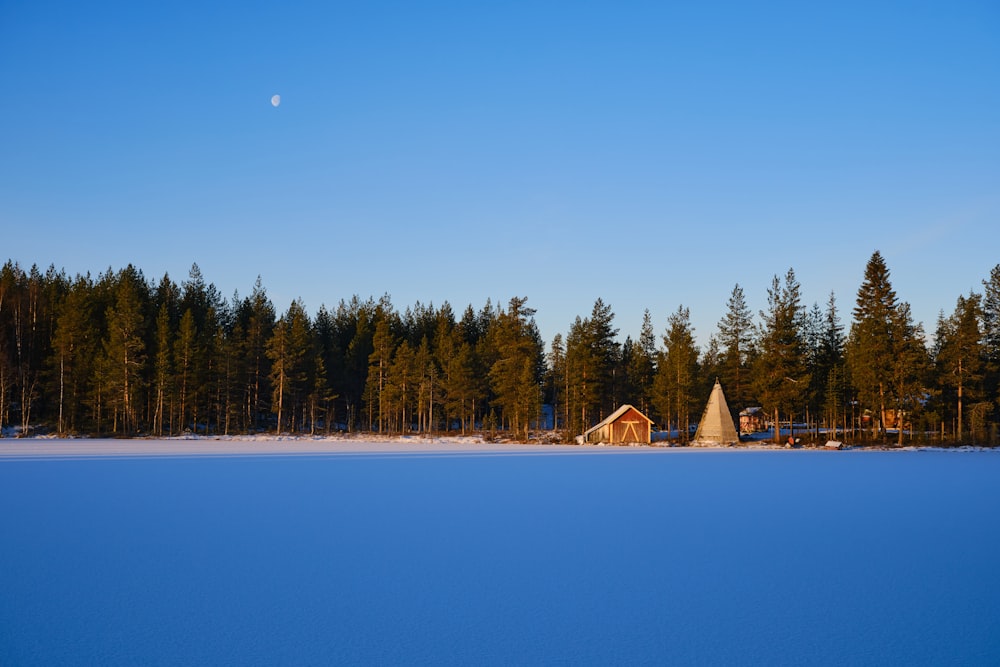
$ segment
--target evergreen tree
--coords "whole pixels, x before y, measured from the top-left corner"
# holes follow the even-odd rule
[[[699,375],[700,381],[696,383],[696,391],[698,395],[710,396],[716,380],[720,378],[723,364],[723,354],[717,336],[711,335],[699,362],[700,371]]]
[[[333,418],[333,403],[337,397],[330,388],[323,354],[317,350],[313,356],[311,390],[308,396],[310,435],[316,435],[318,425],[322,422],[328,435],[331,430],[331,422]]]
[[[986,362],[984,381],[984,396],[993,403],[992,413],[995,419],[1000,401],[1000,263],[991,270],[989,279],[983,281],[984,289],[982,304],[982,324],[984,351]]]
[[[344,376],[344,354],[340,346],[337,326],[333,316],[325,305],[321,305],[314,322],[316,353],[317,357],[315,361],[317,377],[314,386],[313,396],[322,407],[327,434],[337,421],[336,402],[339,397],[337,392],[338,380]]]
[[[566,356],[562,333],[557,333],[553,338],[547,358],[546,394],[553,411],[553,428],[558,430],[567,426],[569,413],[568,398],[569,394],[568,387],[568,378],[566,364]]]
[[[626,380],[624,384],[623,403],[635,404],[643,413],[648,414],[655,370],[656,348],[656,340],[648,308],[644,313],[638,341],[633,343],[629,337],[622,346],[621,357],[621,363]]]
[[[403,433],[411,430],[415,413],[419,407],[418,388],[421,377],[416,352],[407,340],[403,340],[395,349],[385,380],[382,399],[387,421],[387,430]]]
[[[457,326],[462,338],[469,345],[470,389],[470,408],[469,412],[470,428],[475,428],[477,424],[481,424],[487,408],[490,396],[488,370],[494,358],[488,351],[487,329],[481,328],[479,314],[474,311],[470,305],[466,310]]]
[[[895,343],[893,336],[893,324],[899,304],[889,279],[889,271],[880,253],[876,250],[866,266],[863,282],[859,289],[846,351],[847,361],[862,404],[877,411],[879,418],[877,422],[880,432],[884,434],[888,386],[892,371]]]
[[[315,358],[312,331],[312,324],[304,305],[300,299],[294,299],[286,315],[290,327],[289,331],[290,337],[291,369],[289,389],[295,410],[292,414],[292,431],[305,429],[306,411],[306,398],[311,387],[310,378],[313,372],[311,365]],[[298,415],[298,426],[295,426],[296,415]]]
[[[876,413],[879,432],[884,439],[886,434],[887,408],[896,406],[898,420],[905,406],[915,407],[921,390],[920,385],[927,366],[927,355],[921,327],[911,322],[909,305],[899,302],[890,282],[888,269],[880,253],[876,250],[867,264],[864,279],[859,290],[852,324],[846,347],[846,356],[851,377],[863,408]],[[902,441],[902,428],[898,438]]]
[[[616,338],[619,330],[613,327],[614,314],[611,307],[598,298],[593,307],[590,319],[590,342],[596,362],[595,377],[599,399],[599,419],[603,419],[617,408],[619,403],[617,370],[620,357],[620,348]]]
[[[656,370],[653,381],[652,392],[650,404],[659,423],[661,428],[669,432],[672,426],[672,415],[673,397],[671,388],[672,384],[670,375],[667,371],[665,350],[661,349],[657,351]]]
[[[485,335],[484,331],[480,329],[480,321],[478,315],[470,303],[464,311],[461,319],[456,326],[461,334],[464,341],[473,346]]]
[[[980,323],[982,319],[981,296],[971,292],[968,297],[959,296],[953,315],[939,326],[935,359],[939,384],[953,395],[955,410],[955,433],[960,442],[964,436],[965,415],[963,408],[966,400],[973,400],[981,396],[981,385],[986,357]]]
[[[926,346],[922,325],[913,321],[909,303],[904,302],[899,305],[893,319],[893,338],[896,352],[893,361],[891,381],[891,390],[895,408],[897,431],[897,445],[903,445],[905,427],[905,419],[919,411],[926,392],[925,387],[930,361]]]
[[[648,308],[644,311],[632,375],[638,391],[638,397],[640,408],[644,413],[649,409],[652,392],[653,379],[656,371],[656,360],[657,354],[655,333],[650,312]]]
[[[415,362],[419,380],[417,387],[418,391],[417,402],[418,432],[432,432],[435,427],[435,405],[440,402],[439,371],[427,337],[423,336],[416,353]]]
[[[455,356],[448,360],[448,384],[447,393],[448,401],[447,408],[450,414],[458,418],[463,436],[470,429],[475,428],[475,405],[482,400],[482,381],[476,370],[475,350],[468,342],[462,341]]]
[[[114,303],[107,311],[107,336],[104,340],[104,357],[106,372],[108,402],[113,410],[113,429],[116,433],[133,434],[138,430],[137,410],[141,403],[139,393],[142,388],[142,370],[145,363],[145,330],[144,299],[146,286],[141,274],[130,265],[118,275]]]
[[[572,416],[570,420],[571,429],[575,432],[582,432],[612,412],[618,404],[616,372],[620,362],[620,349],[616,339],[618,330],[612,327],[614,315],[611,310],[601,299],[597,299],[590,317],[582,320],[578,317],[569,331],[566,347],[566,361],[571,389],[570,400]]]
[[[207,292],[207,286],[197,263],[193,263],[189,271],[188,279],[181,284],[182,293],[179,307],[181,311],[190,310],[197,319],[199,324],[203,319],[208,307]]]
[[[194,430],[194,425],[189,417],[201,386],[201,379],[198,369],[201,353],[198,346],[199,339],[192,310],[188,307],[181,317],[174,344],[173,356],[176,362],[176,375],[178,398],[178,422],[181,429],[189,429]]]
[[[616,402],[620,400],[622,404],[635,404],[639,402],[635,397],[637,392],[631,372],[635,363],[636,351],[636,344],[628,334],[625,340],[620,346],[617,362],[613,372],[615,379]]]
[[[568,422],[571,432],[582,433],[596,421],[597,406],[599,402],[599,384],[596,378],[597,361],[593,347],[590,343],[589,320],[584,320],[577,316],[567,335],[566,351],[567,383],[567,401],[569,417]]]
[[[220,300],[217,304],[211,305],[206,320],[206,333],[205,337],[208,383],[207,397],[209,402],[205,407],[206,425],[217,433],[221,431],[228,432],[228,417],[231,413],[233,388],[235,382],[232,355],[229,343],[229,334],[232,330],[234,315],[232,311],[224,301]]]
[[[491,329],[496,358],[489,370],[490,383],[495,397],[493,403],[503,410],[503,420],[514,435],[526,442],[528,438],[531,421],[537,418],[540,411],[541,396],[539,379],[542,365],[542,346],[533,317],[535,311],[525,306],[527,298],[511,298],[507,311],[500,312],[495,325]]]
[[[20,267],[9,260],[0,269],[0,436],[4,426],[10,423],[10,414],[12,399],[15,388],[16,366],[14,357],[15,341],[13,322],[13,302],[17,297],[18,290],[17,286]]]
[[[37,266],[33,265],[27,274],[21,300],[16,302],[15,313],[17,325],[18,370],[20,389],[21,432],[26,434],[31,430],[33,417],[38,413],[44,413],[44,398],[42,391],[45,362],[50,353],[52,330],[50,315],[54,310],[49,298],[59,298],[57,289],[56,294],[51,294],[51,290],[46,289],[46,277],[42,275]],[[50,274],[54,274],[54,269],[50,269]],[[36,405],[41,408],[36,412]]]
[[[755,390],[767,410],[773,414],[775,442],[780,442],[780,415],[787,415],[793,425],[796,409],[804,407],[810,380],[806,364],[806,349],[804,337],[805,312],[801,304],[800,287],[793,270],[789,268],[783,285],[775,275],[768,291],[768,311],[760,313],[762,324],[758,335],[759,353],[755,365]]]
[[[0,383],[0,426],[9,421],[12,408],[17,415],[21,434],[27,434],[30,429],[36,401],[41,396],[45,363],[51,353],[51,339],[53,325],[51,299],[59,300],[58,290],[50,295],[45,288],[45,278],[35,265],[26,273],[17,264],[8,261],[0,271]]]
[[[838,436],[838,424],[843,424],[844,432],[847,433],[849,421],[847,411],[850,399],[850,380],[847,374],[845,363],[840,363],[831,368],[827,376],[826,386],[824,390],[824,402],[823,406],[824,424],[829,430],[830,437],[835,440]]]
[[[169,406],[169,397],[172,391],[173,374],[172,369],[171,340],[172,336],[168,305],[162,304],[158,312],[155,327],[154,389],[155,397],[155,403],[153,421],[153,434],[161,437],[164,433],[164,422],[165,414]],[[172,426],[168,415],[167,426],[168,432],[172,432]]]
[[[811,427],[815,420],[823,409],[829,369],[826,364],[824,354],[825,316],[818,303],[814,302],[811,308],[805,312],[803,331],[805,362],[810,381],[805,393],[805,421]]]
[[[165,433],[173,434],[176,423],[175,410],[177,401],[176,386],[173,363],[173,349],[180,318],[180,288],[170,279],[169,274],[164,274],[152,294],[155,316],[152,341],[151,417],[152,431],[154,435],[161,436]]]
[[[93,330],[90,297],[91,284],[89,278],[77,278],[57,308],[58,312],[53,340],[52,371],[56,381],[58,394],[57,431],[60,435],[76,432],[83,424],[81,423],[87,380],[90,376],[96,336]]]
[[[221,329],[229,324],[226,320],[231,319],[226,304],[214,284],[207,284],[196,262],[191,267],[188,280],[183,283],[178,307],[181,313],[191,313],[193,327],[181,334],[193,333],[193,338],[184,344],[190,344],[191,356],[186,369],[189,379],[184,407],[186,414],[181,415],[182,423],[197,431],[200,423],[204,420],[204,431],[209,432],[213,418],[217,425],[222,411],[224,377],[219,373],[224,367],[224,347],[221,343]]]
[[[269,379],[271,374],[269,359],[266,353],[267,342],[271,337],[275,322],[275,310],[258,276],[250,296],[243,300],[236,314],[236,325],[244,335],[239,348],[243,356],[245,377],[243,394],[244,418],[247,428],[257,431],[262,427],[261,418],[270,408],[268,397],[270,393]]]
[[[829,368],[843,361],[845,339],[843,326],[841,322],[834,293],[831,292],[827,304],[827,308],[824,318],[824,324],[820,344],[819,364],[820,368]]]
[[[694,330],[691,325],[689,309],[681,305],[668,319],[667,330],[663,338],[664,350],[658,365],[658,380],[657,385],[662,413],[668,424],[672,421],[676,426],[680,440],[686,443],[690,438],[689,426],[691,421],[691,412],[698,386],[699,370],[698,362],[699,350],[694,341]]]
[[[718,324],[718,333],[717,337],[720,350],[720,361],[719,378],[725,387],[730,406],[738,410],[746,407],[750,401],[748,375],[748,371],[753,355],[754,331],[752,313],[746,302],[744,292],[740,285],[736,284],[728,300],[726,313]]]
[[[384,432],[386,424],[387,407],[383,401],[383,394],[386,384],[386,379],[397,344],[395,338],[390,328],[388,317],[384,315],[376,321],[374,334],[371,345],[373,349],[368,358],[368,373],[365,394],[365,399],[368,405],[369,413],[369,429],[373,429],[373,410],[377,420],[379,432]]]
[[[823,319],[818,350],[814,359],[814,366],[810,371],[811,376],[823,378],[824,384],[821,392],[824,420],[828,428],[834,428],[833,436],[836,437],[836,426],[848,401],[848,382],[846,372],[844,354],[845,338],[836,303],[835,295],[831,292]]]
[[[307,361],[311,360],[310,331],[310,322],[301,301],[295,299],[288,310],[276,324],[271,338],[266,345],[266,353],[272,364],[270,378],[273,389],[272,410],[277,416],[277,429],[280,433],[285,424],[284,417],[286,404],[290,409],[287,413],[290,431],[296,431],[296,415],[299,409],[304,407],[303,400],[306,394],[308,375]]]
[[[342,347],[345,351],[343,365],[343,372],[335,386],[343,396],[343,406],[348,429],[352,430],[358,422],[362,405],[366,403],[369,407],[368,429],[372,428],[371,408],[372,404],[369,398],[369,360],[374,350],[373,345],[376,315],[376,307],[373,301],[361,302],[355,295],[349,303],[340,302],[335,320],[337,329],[341,334]]]

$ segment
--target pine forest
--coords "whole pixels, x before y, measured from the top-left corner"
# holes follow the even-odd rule
[[[389,297],[343,300],[310,316],[299,299],[278,310],[258,278],[249,296],[224,298],[195,265],[179,285],[168,276],[152,282],[133,266],[92,277],[7,263],[0,270],[0,434],[15,435],[150,437],[268,433],[318,434],[365,432],[385,434],[458,433],[513,440],[569,441],[625,403],[635,405],[680,444],[688,440],[716,378],[723,384],[733,415],[753,406],[771,423],[795,424],[806,438],[825,439],[830,433],[848,441],[894,444],[925,441],[996,445],[1000,410],[1000,264],[982,279],[982,291],[961,295],[940,315],[930,338],[895,291],[883,256],[876,251],[868,262],[854,301],[845,308],[831,294],[826,304],[804,304],[794,270],[775,276],[767,289],[767,309],[753,314],[738,283],[728,296],[725,312],[702,350],[696,343],[688,307],[678,305],[658,331],[647,309],[637,340],[620,338],[612,307],[601,300],[548,342],[542,340],[527,298],[456,311],[450,305],[394,307]]]

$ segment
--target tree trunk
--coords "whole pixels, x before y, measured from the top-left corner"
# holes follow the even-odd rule
[[[64,413],[64,355],[60,354],[59,387],[59,398],[58,421],[58,431],[60,435],[64,435],[65,433],[63,413]]]
[[[282,425],[282,417],[283,403],[284,389],[283,391],[284,383],[284,374],[283,368],[279,374],[278,400],[277,421],[276,431],[280,436]]]
[[[880,412],[879,435],[884,442],[886,438],[886,415],[884,391],[884,387],[880,382],[879,388],[880,408]]]

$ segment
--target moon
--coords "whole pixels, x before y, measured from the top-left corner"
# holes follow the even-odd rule
[[[273,107],[277,107],[280,105],[281,101],[281,96],[278,94],[274,94],[270,99],[271,104]]]

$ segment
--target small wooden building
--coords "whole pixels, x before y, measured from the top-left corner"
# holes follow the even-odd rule
[[[767,417],[761,407],[749,407],[739,413],[740,433],[748,434],[767,430]]]
[[[619,444],[634,443],[649,444],[651,440],[652,421],[633,406],[627,404],[620,407],[605,419],[584,433],[582,437],[583,442],[591,444],[603,443],[610,444]]]

